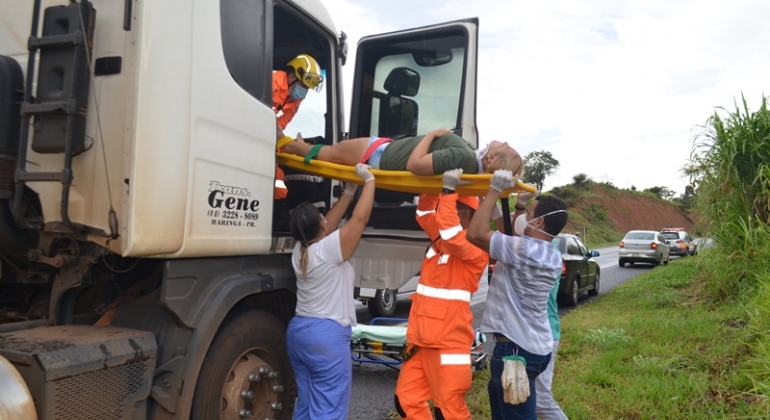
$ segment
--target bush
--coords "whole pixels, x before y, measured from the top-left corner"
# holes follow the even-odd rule
[[[588,189],[588,188],[592,181],[588,176],[587,174],[581,173],[576,175],[573,178],[574,183],[573,184],[576,188],[583,189]]]
[[[584,209],[584,213],[590,220],[595,221],[605,221],[609,220],[609,217],[604,206],[597,205],[593,203],[591,203]]]
[[[579,191],[574,187],[569,185],[553,188],[550,192],[551,194],[560,198],[565,201],[568,207],[573,207],[577,205],[583,197],[583,193]]]

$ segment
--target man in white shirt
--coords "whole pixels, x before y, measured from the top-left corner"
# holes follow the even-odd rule
[[[567,221],[566,202],[554,196],[539,196],[534,204],[527,209],[525,203],[517,202],[514,215],[515,236],[509,236],[489,230],[489,221],[495,203],[503,191],[514,187],[517,181],[510,171],[498,170],[493,175],[488,193],[472,220],[466,236],[470,242],[489,253],[497,262],[490,284],[481,324],[482,332],[493,335],[496,344],[491,361],[491,378],[488,385],[492,420],[517,419],[536,420],[536,400],[535,379],[548,365],[552,353],[553,337],[547,315],[547,302],[561,268],[561,258],[551,243],[552,239],[561,232]],[[516,405],[504,403],[502,377],[503,371],[503,357],[515,355],[524,357],[531,395],[525,402]]]

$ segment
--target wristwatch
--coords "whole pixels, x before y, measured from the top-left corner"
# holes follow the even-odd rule
[[[455,190],[447,188],[444,187],[442,190],[442,194],[454,194],[455,192]]]
[[[515,210],[518,211],[524,211],[526,210],[526,206],[525,205],[521,205],[517,202],[514,207]]]

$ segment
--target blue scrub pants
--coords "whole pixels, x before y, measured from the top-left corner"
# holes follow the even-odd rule
[[[346,420],[351,392],[352,366],[350,349],[351,327],[344,327],[335,321],[326,319],[295,316],[291,321],[287,330],[287,344],[289,358],[294,371],[298,397],[294,413],[294,420]]]

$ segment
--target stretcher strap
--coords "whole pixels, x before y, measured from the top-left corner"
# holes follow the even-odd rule
[[[376,150],[380,145],[387,143],[392,142],[392,139],[388,138],[383,138],[381,137],[376,140],[370,144],[359,163],[366,164],[371,156]]]
[[[513,236],[511,218],[509,203],[509,198],[504,196],[501,200],[502,205],[504,233],[509,236]]]
[[[321,144],[317,144],[312,146],[312,147],[307,154],[304,159],[303,162],[307,164],[310,163],[310,160],[314,159],[318,154],[321,148],[325,146],[326,145]]]
[[[277,149],[280,150],[287,144],[292,141],[294,141],[294,139],[288,136],[285,136],[278,140],[277,145]]]

